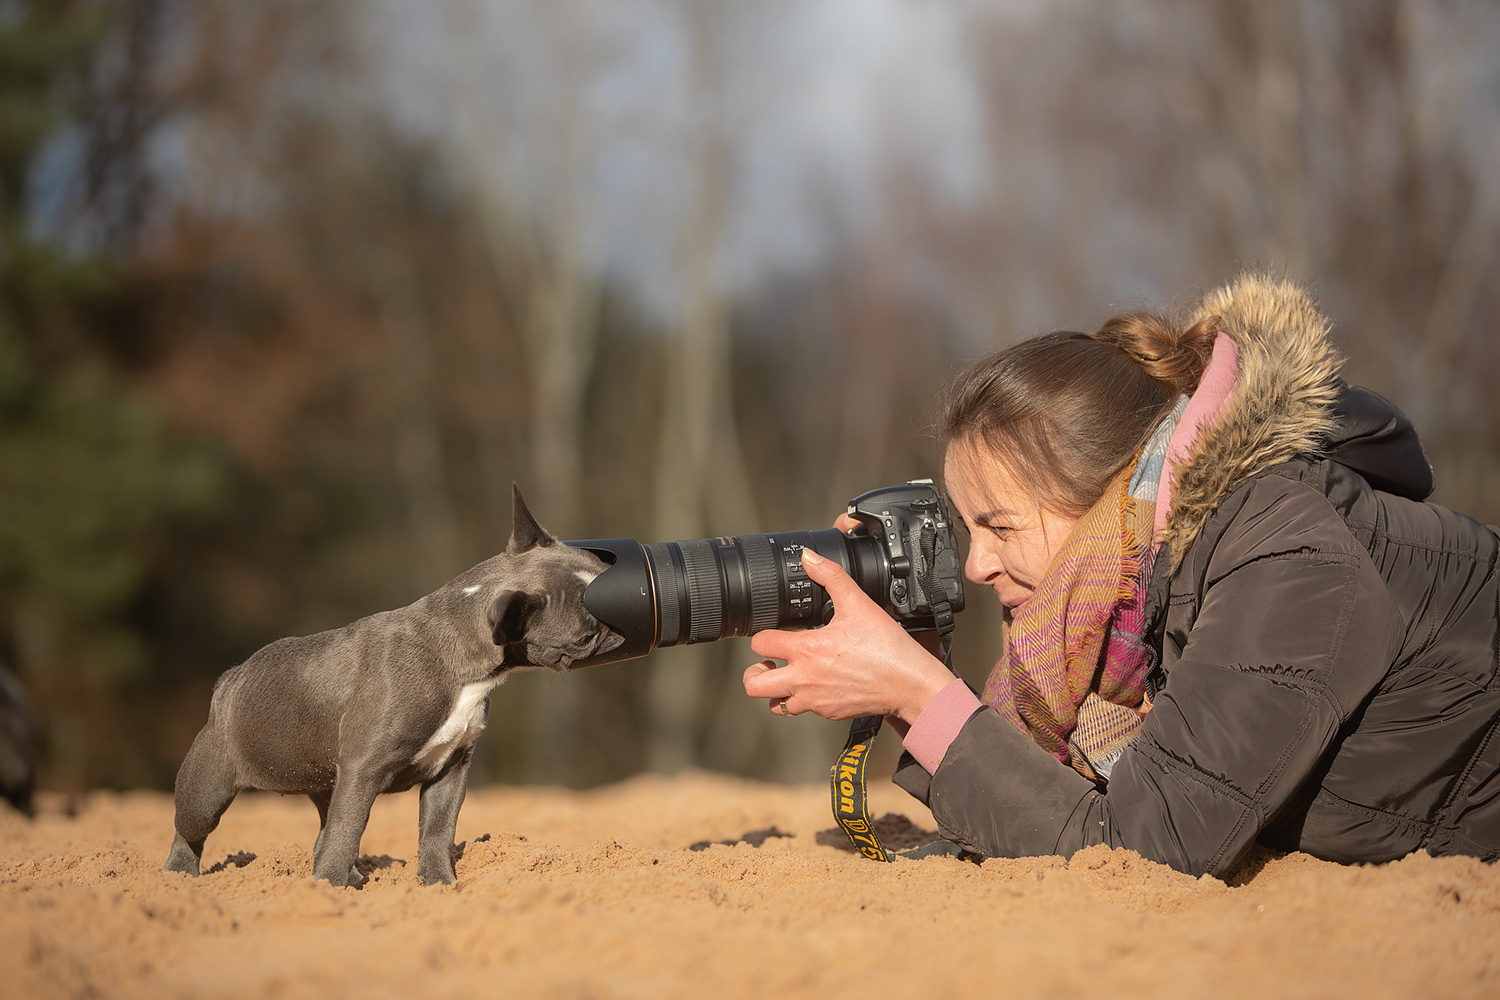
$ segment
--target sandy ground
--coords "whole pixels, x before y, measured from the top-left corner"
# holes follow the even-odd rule
[[[305,799],[246,793],[232,806],[206,848],[205,861],[229,862],[198,879],[159,870],[172,836],[171,798],[155,792],[44,797],[34,822],[0,806],[0,990],[6,997],[558,997],[563,998],[969,996],[1046,997],[1500,997],[1500,870],[1471,860],[1413,857],[1385,866],[1348,868],[1300,856],[1254,855],[1227,882],[1185,876],[1126,851],[1090,849],[1074,857],[972,862],[942,857],[880,865],[838,847],[823,787],[763,785],[692,773],[675,778],[643,778],[584,793],[542,787],[471,790],[458,827],[465,846],[453,887],[423,887],[415,880],[416,800],[413,793],[381,798],[363,842],[366,887],[341,890],[310,880],[316,812]],[[876,813],[898,813],[921,831],[934,828],[930,813],[884,783],[871,789]]]

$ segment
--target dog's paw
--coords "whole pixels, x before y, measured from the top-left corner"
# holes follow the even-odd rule
[[[172,846],[168,858],[163,866],[164,870],[186,873],[191,876],[198,877],[200,873],[200,858],[179,834]]]

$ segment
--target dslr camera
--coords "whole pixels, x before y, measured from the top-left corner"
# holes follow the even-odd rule
[[[751,635],[766,629],[804,630],[828,623],[835,611],[826,591],[807,577],[801,560],[804,547],[838,563],[860,588],[911,632],[952,629],[952,614],[963,609],[960,558],[945,502],[929,479],[866,492],[850,501],[847,512],[860,526],[847,535],[837,529],[803,530],[642,544],[632,538],[571,541],[567,544],[594,552],[610,566],[585,589],[584,605],[598,619],[626,639],[611,651],[574,663],[573,669],[643,656],[655,648]]]

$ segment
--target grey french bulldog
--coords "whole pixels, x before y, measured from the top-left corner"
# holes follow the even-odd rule
[[[542,666],[565,672],[575,662],[615,648],[624,640],[585,609],[582,592],[607,565],[592,553],[558,542],[529,514],[518,488],[513,488],[513,531],[507,548],[407,607],[375,614],[336,630],[273,642],[223,674],[215,684],[207,723],[197,735],[178,773],[175,786],[176,834],[165,869],[198,875],[205,840],[241,788],[309,795],[319,812],[320,828],[314,847],[313,876],[341,887],[364,881],[354,864],[375,797],[420,785],[418,878],[428,884],[455,880],[452,845],[474,746],[488,719],[490,690],[515,669]]]

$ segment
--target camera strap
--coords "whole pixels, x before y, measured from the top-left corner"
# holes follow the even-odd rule
[[[874,740],[884,721],[881,714],[854,718],[843,750],[831,770],[831,791],[833,812],[836,820],[857,850],[868,859],[884,862],[891,860],[889,854],[881,843],[869,815],[867,796],[866,768]]]
[[[860,854],[874,861],[889,862],[893,856],[881,843],[869,814],[866,772],[871,749],[884,720],[881,714],[854,718],[843,750],[832,767],[830,776],[832,808],[836,820]],[[941,642],[943,663],[952,671],[951,652],[955,616],[934,571],[935,529],[929,524],[922,528],[919,543],[923,566],[916,579],[933,614]]]

